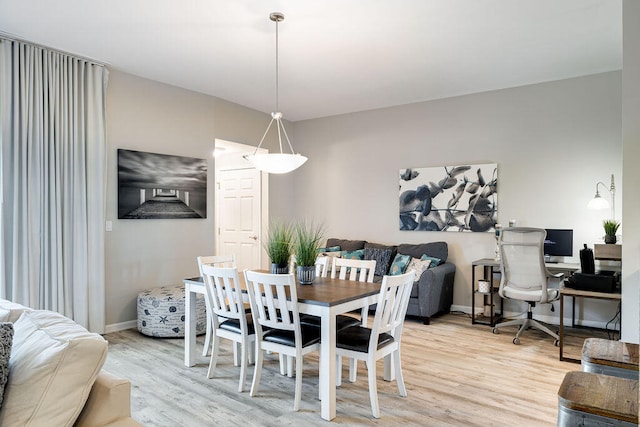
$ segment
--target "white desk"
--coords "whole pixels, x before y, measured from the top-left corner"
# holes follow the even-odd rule
[[[380,289],[380,284],[374,283],[365,283],[317,277],[312,285],[303,286],[298,285],[297,290],[300,313],[309,314],[321,317],[321,335],[319,377],[319,383],[321,403],[321,415],[323,419],[331,421],[336,415],[336,316],[357,309],[376,303]],[[186,366],[195,366],[195,321],[196,317],[195,308],[196,294],[206,292],[201,277],[184,279],[185,289],[185,353],[184,362]],[[385,360],[385,379],[391,379],[389,360]]]

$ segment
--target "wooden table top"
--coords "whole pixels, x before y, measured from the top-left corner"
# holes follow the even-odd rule
[[[322,306],[326,306],[330,307],[365,297],[376,295],[380,292],[381,284],[335,279],[328,277],[316,277],[311,285],[302,285],[297,282],[296,288],[299,302]],[[202,277],[192,277],[183,280],[196,284],[203,285],[203,281]],[[240,285],[245,290],[244,275],[239,272]],[[267,271],[257,270],[266,273]]]

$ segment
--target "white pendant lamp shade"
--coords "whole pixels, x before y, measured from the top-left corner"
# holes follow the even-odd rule
[[[276,153],[271,153],[269,154],[255,154],[246,156],[246,159],[250,161],[257,169],[268,173],[279,174],[283,174],[291,172],[301,166],[307,161],[307,157],[298,154]]]
[[[282,113],[278,111],[278,23],[284,20],[284,14],[277,12],[270,13],[270,20],[276,22],[276,111],[271,113],[272,118],[258,146],[252,155],[245,155],[244,158],[250,162],[255,168],[264,172],[278,174],[282,174],[290,172],[298,168],[307,161],[307,157],[295,153],[282,122]],[[280,151],[279,153],[257,154],[260,147],[275,120]],[[290,150],[290,154],[283,151],[282,136],[283,134]]]

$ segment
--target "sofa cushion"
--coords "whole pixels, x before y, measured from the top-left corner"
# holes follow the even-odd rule
[[[330,247],[324,247],[319,249],[318,251],[319,253],[334,252],[339,252],[342,250],[340,246],[332,246]]]
[[[419,244],[404,244],[398,245],[398,253],[410,255],[414,258],[421,258],[425,254],[432,257],[439,258],[442,263],[446,263],[448,256],[448,246],[446,242],[429,242],[431,243]]]
[[[441,264],[441,259],[440,259],[436,257],[432,257],[425,254],[420,258],[420,259],[424,261],[426,260],[430,261],[430,267],[435,267]]]
[[[348,251],[342,251],[340,256],[341,258],[350,259],[363,260],[364,258],[365,250],[363,249],[358,249],[360,250]]]
[[[399,275],[403,274],[407,271],[407,267],[411,260],[411,256],[407,255],[400,254],[396,254],[396,255],[389,270],[389,275]]]
[[[16,322],[22,313],[26,311],[32,311],[32,309],[23,305],[13,302],[8,300],[0,299],[0,322]]]
[[[342,239],[328,238],[325,247],[340,246],[342,251],[352,251],[362,249],[365,247],[366,241],[362,240],[348,240]]]
[[[13,336],[13,324],[9,322],[2,322],[0,325],[0,407],[2,407],[5,387],[8,379],[9,369],[9,363],[11,352]]]
[[[107,352],[107,341],[98,334],[91,333],[70,319],[51,311],[32,310],[24,312],[14,324],[15,331],[10,362],[10,374],[5,393],[5,399],[0,414],[0,425],[32,425],[71,426],[79,415],[89,394],[94,381],[104,363]]]
[[[397,246],[393,245],[387,245],[367,242],[365,245],[365,252],[368,248],[370,250],[375,249],[385,251],[390,251],[389,261],[386,263],[380,263],[377,259],[375,276],[382,276],[388,274],[391,263],[394,259],[397,253]],[[365,259],[376,259],[374,258],[367,258],[366,253],[365,254]],[[377,252],[378,251],[372,251]]]
[[[364,260],[375,260],[376,262],[374,275],[382,276],[388,273],[392,258],[392,249],[387,249],[365,247],[364,252]]]
[[[431,260],[422,260],[418,258],[412,258],[407,268],[408,271],[415,270],[416,275],[414,281],[419,281],[420,278],[423,272],[428,269],[431,263]]]

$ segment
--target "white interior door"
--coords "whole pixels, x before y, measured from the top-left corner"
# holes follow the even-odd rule
[[[218,254],[222,255],[229,254],[235,254],[238,270],[261,268],[261,249],[260,245],[261,229],[261,172],[255,169],[233,169],[231,170],[220,170],[218,178],[218,216],[219,220],[218,237]]]

